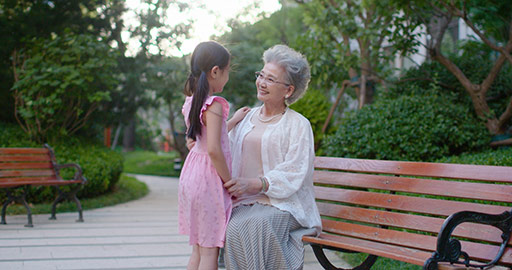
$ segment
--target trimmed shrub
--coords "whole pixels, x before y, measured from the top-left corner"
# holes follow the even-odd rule
[[[496,149],[489,149],[485,151],[477,153],[465,153],[458,156],[453,156],[440,158],[435,162],[448,163],[470,164],[481,165],[509,166],[512,166],[512,146],[503,147]]]
[[[484,147],[489,141],[489,135],[486,129],[478,121],[466,106],[452,103],[448,98],[437,96],[435,91],[428,95],[404,96],[394,99],[382,99],[371,105],[364,106],[361,110],[349,113],[343,120],[336,134],[328,137],[322,147],[326,154],[331,156],[392,160],[431,161],[446,156],[454,155]]]
[[[98,196],[106,193],[112,190],[118,181],[123,170],[123,159],[122,155],[86,138],[78,137],[69,137],[58,142],[54,142],[50,145],[54,150],[58,164],[69,163],[76,163],[80,165],[83,171],[83,174],[88,180],[87,184],[79,191],[78,196],[81,198]],[[28,136],[16,125],[0,123],[0,147],[42,147],[41,145],[29,140]],[[54,200],[57,194],[56,189],[52,187],[30,187],[27,201],[33,203],[50,202]],[[74,169],[65,169],[61,171],[61,176],[66,179],[72,177],[75,171]]]
[[[309,89],[302,98],[290,106],[290,108],[300,113],[310,121],[313,131],[315,139],[315,146],[323,139],[322,128],[327,117],[330,109],[331,105],[329,101],[321,91],[316,89]],[[332,133],[332,129],[327,128],[326,134]]]

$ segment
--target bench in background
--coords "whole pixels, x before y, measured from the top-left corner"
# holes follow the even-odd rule
[[[323,157],[316,157],[314,177],[317,204],[322,217],[323,231],[318,237],[304,236],[303,241],[311,244],[320,263],[326,269],[338,269],[330,263],[323,253],[323,248],[331,249],[347,252],[357,252],[369,254],[361,265],[354,269],[370,269],[378,256],[385,257],[418,265],[423,265],[425,269],[482,269],[488,264],[503,266],[508,270],[512,265],[512,247],[510,241],[512,226],[512,167],[373,160]]]
[[[78,164],[57,164],[55,158],[53,150],[47,145],[43,148],[0,148],[0,188],[6,189],[7,199],[3,205],[1,215],[1,224],[6,224],[5,216],[7,207],[11,202],[15,201],[24,205],[27,210],[28,223],[24,226],[29,227],[33,227],[31,212],[30,208],[26,200],[27,191],[29,186],[54,186],[58,188],[59,194],[52,205],[52,210],[50,219],[56,219],[56,205],[61,201],[67,198],[73,200],[77,205],[79,216],[78,222],[83,222],[82,208],[76,194],[81,187],[86,181],[82,174],[82,170]],[[75,168],[75,173],[73,178],[69,180],[64,180],[60,175],[60,170],[69,167]],[[68,185],[73,185],[68,191],[64,191],[59,187]],[[15,190],[18,189],[24,189],[19,196]]]

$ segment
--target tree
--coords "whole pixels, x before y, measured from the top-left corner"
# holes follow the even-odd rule
[[[508,104],[501,114],[490,109],[487,99],[488,92],[499,73],[507,61],[512,65],[512,2],[494,0],[490,1],[476,0],[446,0],[426,1],[422,0],[404,3],[404,9],[412,20],[417,20],[425,26],[427,35],[432,38],[425,44],[431,59],[440,63],[458,79],[471,99],[476,114],[482,120],[489,131],[495,135],[504,133],[512,117],[512,92]],[[441,48],[449,23],[456,19],[461,19],[472,29],[484,44],[496,52],[497,56],[489,61],[493,61],[493,65],[484,80],[474,83],[442,50]]]
[[[161,57],[155,56],[152,61],[152,65],[148,73],[148,87],[154,90],[157,95],[157,99],[162,101],[163,105],[167,107],[168,117],[172,139],[171,146],[178,151],[182,160],[185,160],[188,150],[185,144],[185,126],[181,110],[185,97],[183,93],[184,84],[188,75],[188,67],[185,56],[181,58],[173,57]]]
[[[391,69],[389,64],[396,51],[404,52],[412,47],[408,46],[412,31],[401,31],[407,35],[391,37],[392,29],[409,29],[414,26],[406,23],[404,16],[399,12],[397,4],[390,0],[363,0],[359,1],[349,0],[316,0],[306,2],[304,21],[309,28],[302,40],[303,47],[308,48],[307,53],[314,59],[313,64],[314,69],[319,69],[323,81],[332,81],[340,90],[338,97],[341,97],[342,91],[349,85],[354,86],[359,108],[372,102],[374,92],[373,85],[383,82],[382,78],[384,78],[390,74]],[[296,0],[301,4],[307,1]]]
[[[114,0],[104,9],[103,14],[109,14],[109,27],[105,33],[119,50],[121,55],[119,60],[122,79],[119,89],[111,103],[105,105],[106,110],[116,112],[116,116],[106,125],[126,126],[124,130],[124,148],[130,150],[134,148],[135,140],[135,116],[139,108],[146,108],[150,106],[157,106],[154,93],[147,83],[148,72],[151,68],[153,55],[163,56],[172,48],[180,49],[182,42],[188,35],[190,28],[190,22],[184,22],[172,26],[167,24],[167,12],[170,7],[183,11],[189,6],[186,2],[169,0],[161,1],[147,0],[141,1],[140,9],[134,10],[138,22],[133,25],[125,25],[122,15],[126,10],[125,1],[119,0]],[[135,52],[130,52],[128,42],[136,40],[139,44]],[[121,34],[125,30],[129,35],[125,40]]]
[[[15,82],[13,87],[15,103],[15,117],[19,124],[29,136],[39,142],[45,142],[48,138],[48,133],[55,131],[62,135],[69,135],[74,133],[84,126],[92,114],[99,106],[102,101],[110,98],[109,93],[116,83],[115,79],[110,75],[116,66],[115,55],[111,49],[105,42],[97,41],[95,37],[88,35],[75,35],[69,33],[47,39],[34,39],[31,47],[13,55],[14,76]]]
[[[238,18],[232,19],[229,23],[231,30],[218,38],[221,43],[225,44],[232,54],[232,70],[230,74],[230,79],[224,88],[223,95],[229,97],[229,101],[235,104],[236,107],[249,106],[253,105],[256,100],[255,87],[255,80],[254,73],[262,68],[263,64],[262,56],[264,51],[274,45],[279,44],[286,44],[292,47],[296,47],[296,39],[305,28],[302,22],[301,17],[302,11],[300,7],[290,6],[283,3],[282,9],[268,16],[265,14],[260,14],[261,18],[258,22],[251,24],[241,21],[240,18],[245,13],[241,13]],[[251,11],[245,10],[246,13]]]
[[[0,0],[0,35],[2,38],[0,45],[0,106],[2,110],[0,113],[0,121],[15,121],[14,114],[14,99],[10,90],[14,82],[14,77],[12,61],[14,53],[19,55],[20,50],[24,49],[29,42],[28,41],[34,38],[48,38],[54,35],[60,36],[67,29],[77,34],[88,34],[97,35],[101,32],[101,28],[104,24],[104,19],[99,15],[98,10],[108,1],[94,0],[60,0],[56,1],[36,0]]]

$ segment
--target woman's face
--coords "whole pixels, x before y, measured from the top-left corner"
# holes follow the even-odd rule
[[[265,103],[276,104],[284,104],[285,97],[290,96],[293,92],[293,86],[290,85],[286,77],[286,72],[284,68],[275,63],[266,63],[256,80],[257,94],[257,99]]]

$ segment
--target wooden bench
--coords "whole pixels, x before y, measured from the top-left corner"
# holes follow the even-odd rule
[[[76,195],[77,192],[86,181],[82,174],[82,170],[79,165],[71,163],[67,164],[57,164],[55,158],[53,150],[47,145],[43,148],[0,148],[0,188],[6,189],[7,199],[3,205],[1,215],[1,224],[6,224],[5,216],[7,206],[14,201],[23,204],[27,210],[28,216],[28,223],[24,226],[29,227],[33,227],[31,212],[30,208],[26,200],[27,191],[29,186],[57,186],[59,194],[53,203],[50,219],[56,219],[56,205],[61,201],[67,198],[73,200],[77,205],[79,216],[78,222],[83,222],[83,217],[81,204]],[[62,179],[59,173],[61,169],[70,167],[75,168],[75,173],[73,179],[67,180]],[[68,191],[64,191],[59,187],[68,185],[73,185]],[[23,192],[14,192],[19,189],[23,189]]]
[[[303,242],[311,244],[318,260],[325,269],[338,269],[330,263],[323,253],[323,248],[349,252],[356,252],[369,254],[357,269],[370,269],[378,256],[385,257],[417,265],[423,265],[423,269],[484,269],[486,264],[497,265],[496,269],[512,269],[512,248],[510,238],[512,227],[512,167],[373,160],[323,157],[316,157],[314,179],[317,203],[322,219],[323,229],[319,237],[303,236]]]

